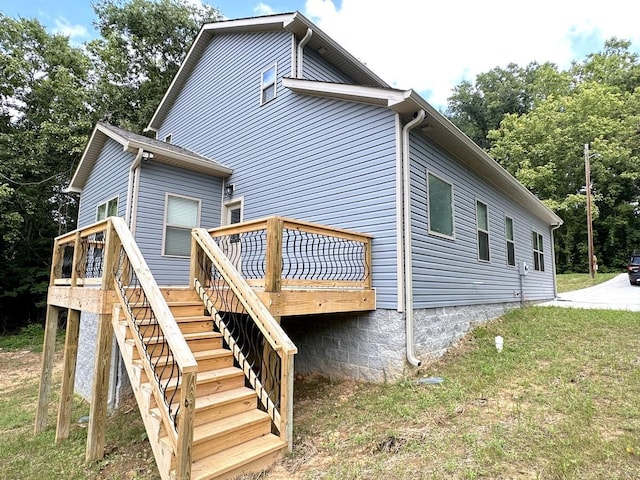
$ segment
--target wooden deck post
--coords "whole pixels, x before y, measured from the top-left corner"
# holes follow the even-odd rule
[[[281,292],[282,263],[282,248],[283,226],[283,219],[278,217],[267,218],[266,256],[265,261],[265,292]]]
[[[71,286],[74,287],[77,285],[79,265],[80,261],[84,260],[84,256],[81,251],[81,232],[78,230],[75,235],[73,257],[72,263],[71,282]]]
[[[288,452],[292,452],[293,436],[293,402],[294,380],[294,363],[292,354],[284,353],[281,360],[280,407],[281,420],[280,431],[280,439],[287,443]]]
[[[80,316],[81,312],[79,310],[69,309],[68,313],[65,344],[64,355],[64,362],[60,397],[55,442],[59,443],[64,439],[68,438],[69,434],[74,388],[78,347]]]
[[[367,290],[371,290],[373,285],[372,278],[373,271],[372,264],[372,238],[367,238],[364,244],[365,246],[364,258],[365,266],[366,271],[365,272],[367,276],[364,280],[365,280],[365,287]]]
[[[178,421],[178,437],[176,453],[176,480],[187,480],[191,478],[192,455],[194,424],[197,369],[186,371],[183,372],[180,397],[180,413]]]
[[[86,456],[86,461],[93,461],[102,459],[104,455],[105,437],[110,374],[113,340],[113,329],[111,324],[112,314],[101,314],[99,318],[98,332],[97,336],[92,390],[87,437]],[[104,261],[101,289],[106,290],[113,289],[114,283],[114,276],[118,263],[120,253],[121,243],[110,220],[107,223],[107,229],[105,238]],[[120,312],[118,304],[114,304],[113,314],[119,316]]]
[[[41,374],[41,378],[40,382],[34,432],[36,434],[43,432],[47,426],[47,412],[51,388],[54,358],[58,319],[60,308],[48,304],[47,308]]]
[[[190,285],[188,286],[192,289],[195,285],[196,278],[202,286],[206,288],[206,280],[204,274],[198,262],[198,253],[201,248],[194,236],[192,234],[191,241],[190,268],[189,279]],[[208,261],[208,258],[205,260]]]
[[[95,359],[87,438],[85,461],[101,460],[104,456],[105,438],[111,359],[113,336],[113,330],[111,324],[111,315],[99,315],[99,321]]]

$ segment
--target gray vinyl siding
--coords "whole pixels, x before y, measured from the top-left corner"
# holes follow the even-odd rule
[[[189,259],[162,256],[162,248],[166,193],[201,199],[200,226],[206,228],[219,225],[220,221],[222,190],[222,182],[220,178],[208,176],[156,162],[150,161],[143,163],[141,169],[135,236],[138,245],[158,285],[188,285]]]
[[[411,133],[412,236],[413,244],[413,273],[415,309],[442,306],[510,302],[519,301],[520,281],[518,266],[523,261],[530,265],[529,274],[523,278],[524,296],[526,300],[548,299],[554,296],[553,271],[550,226],[527,212],[523,207],[509,199],[492,184],[434,146],[420,134]],[[453,184],[455,240],[428,234],[428,217],[426,180],[427,170]],[[475,211],[477,199],[488,205],[490,257],[490,262],[478,260],[476,218]],[[545,272],[533,271],[532,229],[544,236]],[[513,218],[514,226],[516,266],[507,266],[505,216]]]
[[[97,206],[117,196],[118,200],[118,216],[124,217],[126,212],[128,179],[129,169],[135,157],[133,153],[123,151],[122,145],[111,139],[107,139],[95,165],[84,187],[80,198],[78,220],[78,227],[82,227],[96,222]]]
[[[316,51],[306,47],[304,50],[303,73],[303,79],[329,82],[355,84],[353,80],[342,72],[325,61]]]
[[[281,78],[290,75],[291,38],[288,32],[250,34],[227,34],[214,37],[159,130],[160,139],[171,131],[180,145],[217,160],[234,169],[234,174],[228,181],[237,187],[233,199],[244,197],[244,220],[279,215],[365,232],[373,235],[374,286],[377,290],[378,307],[395,308],[397,287],[395,193],[395,115],[386,109],[353,103],[293,94],[281,86]],[[274,62],[278,64],[277,97],[266,105],[259,106],[260,72]]]

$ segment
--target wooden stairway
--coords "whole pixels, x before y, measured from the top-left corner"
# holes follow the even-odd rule
[[[272,422],[268,414],[258,408],[258,401],[255,391],[245,386],[245,376],[242,370],[235,366],[232,352],[223,345],[222,335],[214,331],[212,318],[206,314],[202,302],[193,290],[184,288],[164,288],[162,293],[198,364],[192,455],[191,478],[195,480],[230,479],[242,474],[259,471],[270,466],[286,452],[287,444],[272,432]],[[115,333],[141,413],[161,476],[167,480],[174,477],[176,463],[175,454],[146,374],[141,356],[133,336],[138,334],[134,333],[123,315],[112,319]],[[154,336],[153,322],[148,320],[137,320],[142,335],[150,342],[163,340]],[[175,380],[168,380],[167,390],[170,391],[178,386]],[[165,358],[158,356],[152,359],[162,366],[166,363]],[[140,307],[134,304],[132,308],[134,315]]]

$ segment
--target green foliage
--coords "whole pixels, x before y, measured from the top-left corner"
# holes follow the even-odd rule
[[[99,120],[105,120],[140,133],[159,103],[202,23],[219,19],[221,15],[216,9],[184,0],[101,0],[93,6],[98,17],[96,25],[102,36],[81,48],[71,46],[67,37],[49,34],[37,20],[8,18],[0,13],[0,331],[11,330],[32,322],[43,322],[46,290],[48,285],[53,238],[74,228],[77,214],[77,198],[64,192],[82,154],[92,127]]]
[[[62,193],[62,187],[69,177],[83,149],[92,121],[87,108],[90,62],[81,50],[70,46],[67,38],[59,35],[49,35],[38,21],[25,19],[15,20],[0,14],[0,86],[0,273],[0,330],[31,322],[42,320],[42,306],[49,276],[52,239],[75,221],[75,200]]]
[[[507,70],[497,69],[478,75],[475,86],[467,82],[460,85],[450,100],[451,119],[475,140],[479,134],[486,134],[481,145],[514,176],[564,219],[564,225],[555,233],[557,266],[559,272],[584,271],[587,267],[587,231],[586,216],[584,144],[589,143],[593,157],[591,161],[591,177],[594,193],[592,208],[595,252],[602,266],[614,270],[626,261],[629,251],[640,246],[640,135],[640,62],[637,54],[630,52],[630,42],[613,38],[606,42],[602,51],[587,56],[583,62],[573,64],[568,71],[558,71],[556,66],[532,64],[525,68],[510,65]]]
[[[203,23],[221,19],[220,11],[212,7],[183,0],[128,0],[101,0],[93,5],[98,18],[96,26],[102,37],[91,42],[87,46],[98,72],[97,96],[94,103],[102,117],[111,123],[140,133],[149,121],[188,51],[191,43]]]

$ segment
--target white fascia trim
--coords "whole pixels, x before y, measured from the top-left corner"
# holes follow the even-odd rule
[[[126,147],[133,149],[139,149],[141,148],[148,152],[155,153],[177,160],[196,166],[206,168],[213,172],[228,176],[232,174],[233,170],[218,164],[213,164],[209,161],[202,159],[195,158],[191,156],[179,153],[172,150],[166,149],[156,146],[151,146],[147,144],[135,141],[129,141]]]
[[[261,30],[266,30],[281,29],[294,20],[296,15],[293,13],[286,13],[282,14],[277,14],[273,15],[226,20],[208,23],[202,26],[202,30],[222,30],[226,31],[243,30],[249,28],[253,30],[256,27],[262,27]]]
[[[74,186],[74,185],[78,179],[79,174],[86,160],[87,155],[97,133],[99,125],[96,125],[93,130],[89,139],[86,145],[80,160],[68,187],[63,192],[70,193],[81,193],[82,189],[79,187]]]
[[[337,98],[347,99],[358,102],[366,102],[366,100],[372,98],[386,102],[386,107],[391,107],[406,100],[411,95],[411,91],[407,91],[376,87],[347,84],[323,82],[293,78],[283,78],[282,85],[297,93],[327,96],[333,96]]]
[[[154,125],[158,116],[163,110],[164,105],[170,95],[171,95],[175,85],[181,76],[185,66],[189,64],[189,60],[205,31],[208,24],[205,24],[200,30],[192,44],[187,54],[183,60],[169,87],[166,91],[153,116],[148,125],[143,131],[153,131],[157,133],[159,125]]]

